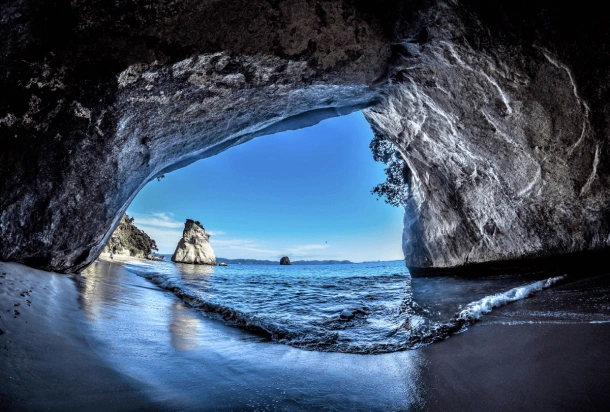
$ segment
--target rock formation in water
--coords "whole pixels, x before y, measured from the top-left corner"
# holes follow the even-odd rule
[[[210,234],[206,232],[200,222],[187,219],[185,225],[182,238],[180,240],[174,253],[170,259],[174,262],[180,263],[197,264],[216,265],[216,260],[214,252],[209,243]]]
[[[285,256],[283,256],[280,260],[280,265],[291,265],[291,263],[289,257]]]
[[[403,243],[407,265],[414,268],[444,267],[606,248],[610,245],[610,205],[609,104],[610,32],[602,5],[575,6],[547,0],[365,1],[360,0],[271,2],[266,0],[107,2],[36,2],[19,0],[0,3],[0,143],[0,259],[57,271],[79,271],[98,255],[138,190],[157,176],[265,134],[311,125],[325,118],[363,109],[374,130],[395,144],[408,165],[408,197]]]
[[[138,228],[133,223],[134,219],[125,214],[121,219],[119,224],[114,231],[105,247],[103,248],[102,253],[111,253],[121,255],[148,259],[152,258],[153,251],[158,251],[156,242],[148,236],[145,232]]]

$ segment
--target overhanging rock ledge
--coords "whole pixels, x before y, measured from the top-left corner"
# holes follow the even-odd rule
[[[0,4],[0,81],[3,95],[0,101],[0,258],[54,271],[78,271],[95,259],[134,196],[146,183],[157,176],[264,134],[311,125],[325,118],[363,109],[375,131],[394,143],[408,164],[410,197],[405,215],[403,245],[407,266],[415,268],[451,268],[468,264],[530,258],[610,247],[610,167],[608,149],[610,62],[610,30],[600,6],[583,4],[577,8],[548,1],[356,1],[229,1],[37,2],[21,0]]]

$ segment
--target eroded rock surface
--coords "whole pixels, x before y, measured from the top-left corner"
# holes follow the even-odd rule
[[[388,67],[392,21],[397,18],[391,1],[373,6],[358,1],[320,2],[305,1],[271,2],[260,0],[211,1],[37,2],[23,0],[0,3],[0,139],[2,146],[0,153],[0,259],[57,271],[78,271],[95,259],[135,195],[146,183],[157,176],[261,135],[304,126],[370,105],[378,95]]]
[[[441,267],[603,248],[610,244],[608,125],[610,119],[608,26],[602,6],[584,5],[577,7],[549,1],[294,1],[234,0],[230,1],[38,2],[18,0],[0,4],[0,194],[0,260],[15,261],[53,271],[78,271],[96,258],[132,199],[146,183],[157,176],[261,135],[312,124],[326,118],[369,107],[365,114],[375,129],[397,145],[411,170],[403,246],[408,267]]]
[[[593,10],[576,10],[554,6],[527,14],[528,5],[496,2],[484,6],[474,2],[469,6],[449,2],[437,4],[422,20],[427,23],[440,18],[443,24],[425,25],[427,40],[422,42],[413,37],[401,42],[392,85],[382,103],[365,112],[372,126],[394,143],[406,161],[410,172],[408,181],[410,194],[404,221],[403,249],[409,268],[446,268],[472,263],[509,260],[599,249],[610,246],[610,189],[608,134],[608,71],[600,72],[601,67],[608,67],[608,49],[598,41],[608,38],[608,28],[595,18]],[[579,37],[573,39],[569,33],[578,27]]]
[[[197,264],[216,265],[216,260],[214,252],[210,245],[209,240],[210,236],[199,222],[187,218],[182,238],[180,240],[174,253],[171,258],[172,262],[192,264]]]

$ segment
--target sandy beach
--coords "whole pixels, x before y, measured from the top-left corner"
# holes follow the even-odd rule
[[[141,408],[154,409],[154,405],[145,394],[140,383],[122,374],[111,367],[92,350],[82,329],[83,313],[79,305],[79,294],[73,277],[36,270],[22,265],[0,263],[0,355],[0,410],[132,410]]]
[[[99,260],[82,274],[81,278],[38,271],[18,264],[0,263],[0,410],[363,410],[605,410],[610,379],[609,324],[477,325],[442,342],[416,350],[379,355],[361,355],[304,351],[287,346],[265,342],[258,337],[210,319],[188,307],[174,296],[126,270],[116,260],[111,263]]]

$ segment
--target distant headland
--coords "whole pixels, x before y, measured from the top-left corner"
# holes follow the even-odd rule
[[[249,259],[236,259],[216,258],[217,263],[236,264],[243,264],[266,265],[278,265],[280,261]],[[291,261],[290,264],[293,265],[318,265],[341,264],[350,264],[355,263],[348,260],[299,260],[297,261]]]

